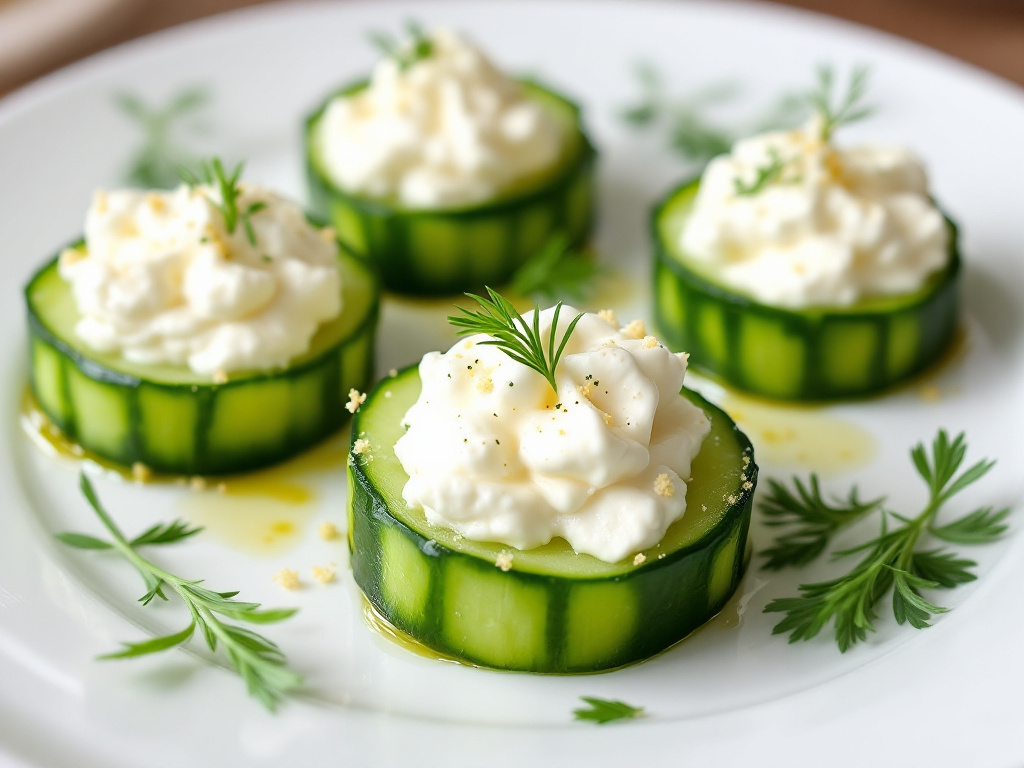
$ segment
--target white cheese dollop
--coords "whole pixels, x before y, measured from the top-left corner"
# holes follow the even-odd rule
[[[803,129],[766,133],[736,143],[731,154],[712,159],[702,178],[697,197],[679,244],[687,256],[706,265],[723,283],[766,304],[790,308],[802,308],[816,305],[847,306],[867,297],[909,293],[921,288],[929,276],[948,262],[948,232],[944,218],[929,198],[926,175],[920,160],[904,147],[862,146],[844,150],[822,139],[820,118],[814,118]],[[737,180],[748,189],[774,160],[782,163],[781,173],[753,194],[737,195]]]
[[[248,216],[256,244],[251,243],[242,220],[228,233],[217,190],[204,186],[183,186],[169,192],[128,190],[96,192],[85,222],[85,252],[70,248],[62,254],[58,271],[69,284],[81,317],[74,331],[89,348],[137,363],[186,365],[199,374],[222,375],[239,369],[267,369],[285,366],[290,359],[306,351],[318,326],[341,312],[341,283],[333,234],[312,227],[298,206],[265,189],[243,183],[237,205],[241,212],[260,202],[266,206]]]
[[[368,87],[351,96],[340,96],[330,102],[319,124],[318,144],[326,172],[342,190],[381,199],[392,199],[409,208],[457,207],[489,201],[520,182],[543,174],[556,165],[563,152],[564,138],[557,122],[536,103],[526,98],[520,85],[500,72],[482,52],[453,31],[441,29],[429,36],[430,54],[403,69],[392,57],[379,61]]]
[[[407,505],[423,508],[429,522],[451,528],[469,539],[504,543],[523,550],[540,546],[557,536],[566,539],[574,550],[612,563],[659,542],[670,524],[684,515],[690,466],[711,426],[704,412],[680,396],[687,356],[672,353],[635,322],[624,330],[601,316],[587,313],[579,322],[556,368],[557,395],[542,375],[515,361],[481,335],[471,336],[444,353],[427,353],[419,367],[422,389],[418,402],[403,417],[408,429],[395,445],[395,453],[409,477],[403,493]],[[577,312],[566,305],[559,318],[559,338]],[[541,338],[547,340],[554,310],[541,312]]]

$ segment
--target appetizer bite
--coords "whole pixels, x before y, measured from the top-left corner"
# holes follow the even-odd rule
[[[683,386],[687,356],[672,354],[636,320],[622,329],[610,313],[578,314],[568,305],[521,315],[493,290],[480,311],[451,319],[469,337],[382,382],[355,416],[349,471],[349,528],[353,575],[375,610],[394,626],[443,655],[484,667],[550,673],[603,671],[643,660],[679,641],[719,611],[736,588],[745,564],[752,495],[757,475],[750,443],[726,415]]]
[[[241,166],[228,175],[214,159],[206,183],[183,185],[172,191],[97,191],[86,217],[84,238],[40,269],[27,286],[31,388],[39,407],[68,438],[106,460],[165,472],[204,475],[244,470],[275,462],[299,452],[339,427],[349,415],[346,405],[350,389],[362,389],[371,380],[378,299],[376,279],[365,264],[339,245],[332,230],[315,228],[295,204],[262,187],[238,182]]]
[[[860,104],[864,73],[855,74],[846,101],[834,110],[829,97],[831,78],[824,77],[816,113],[803,128],[766,133],[738,142],[730,154],[714,159],[699,179],[680,185],[656,208],[653,218],[655,300],[658,327],[671,344],[690,351],[695,365],[740,388],[777,398],[807,400],[857,396],[880,390],[924,368],[942,353],[954,334],[957,315],[957,283],[960,267],[956,228],[932,202],[922,162],[904,147],[867,145],[845,148],[832,143],[836,127],[867,112]]]
[[[410,25],[411,39],[402,46],[383,39],[382,46],[389,54],[376,65],[371,78],[340,89],[307,120],[305,137],[308,182],[316,211],[334,224],[340,238],[378,264],[387,288],[417,294],[449,293],[506,281],[525,260],[542,249],[555,233],[567,236],[571,247],[587,240],[593,224],[593,168],[596,155],[581,126],[579,109],[564,97],[534,82],[509,79],[477,48],[454,31],[439,29],[428,35]]]

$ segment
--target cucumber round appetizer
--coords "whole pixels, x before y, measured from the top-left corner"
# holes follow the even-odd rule
[[[595,151],[582,129],[578,106],[536,82],[509,80],[475,47],[450,30],[435,30],[429,37],[412,24],[407,48],[391,43],[370,80],[356,82],[331,95],[305,122],[306,172],[315,211],[334,225],[339,237],[379,265],[386,288],[412,294],[448,294],[503,283],[556,234],[567,238],[571,247],[584,244],[593,226]]]
[[[510,552],[507,546],[465,539],[448,528],[429,524],[422,509],[407,507],[402,494],[408,477],[392,448],[404,432],[403,417],[421,393],[419,370],[414,366],[383,382],[358,411],[353,424],[353,450],[349,467],[349,538],[354,578],[376,610],[391,624],[440,654],[482,667],[545,673],[584,673],[611,669],[638,662],[660,652],[687,636],[720,610],[736,588],[744,568],[752,497],[757,471],[750,444],[726,414],[685,388],[680,396],[699,406],[711,420],[711,430],[692,464],[692,478],[687,483],[687,509],[658,544],[616,564],[575,553],[562,538],[533,549]]]
[[[30,382],[38,406],[67,437],[98,456],[125,465],[139,463],[161,472],[204,475],[241,471],[277,462],[302,450],[337,429],[350,414],[345,408],[350,388],[365,389],[373,376],[374,334],[378,310],[378,279],[363,261],[342,247],[338,256],[342,287],[343,312],[317,329],[308,350],[283,369],[234,372],[221,384],[184,366],[139,364],[87,348],[74,333],[81,316],[68,283],[59,275],[56,257],[36,273],[25,289],[28,314]]]
[[[674,347],[690,351],[692,364],[734,386],[760,395],[793,400],[824,400],[869,394],[897,383],[933,363],[948,346],[956,329],[960,262],[956,228],[948,219],[948,261],[945,267],[930,275],[921,288],[905,294],[863,298],[848,306],[817,306],[792,310],[763,303],[723,284],[710,270],[679,247],[701,183],[697,179],[680,185],[653,211],[655,317],[660,332]]]

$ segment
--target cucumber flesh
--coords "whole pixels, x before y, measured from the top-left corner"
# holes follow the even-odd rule
[[[687,510],[658,544],[644,551],[641,565],[631,558],[614,564],[576,553],[560,538],[541,547],[522,551],[500,544],[466,540],[449,529],[428,523],[421,509],[409,509],[400,495],[408,478],[392,449],[403,432],[402,417],[420,393],[419,373],[413,367],[383,382],[356,415],[352,436],[370,441],[369,453],[351,456],[349,505],[351,560],[356,581],[379,613],[392,624],[443,655],[485,667],[552,673],[592,672],[619,667],[652,656],[686,636],[719,610],[735,589],[742,572],[752,495],[757,473],[749,442],[724,413],[686,389],[682,394],[703,408],[712,420],[712,429],[694,462],[687,493]],[[507,573],[495,566],[502,552],[513,552],[512,567]]]

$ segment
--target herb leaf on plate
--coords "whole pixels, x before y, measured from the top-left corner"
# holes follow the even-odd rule
[[[544,246],[517,269],[511,280],[511,289],[523,296],[540,296],[550,301],[564,296],[577,301],[583,300],[591,287],[593,280],[600,272],[600,267],[584,254],[570,247],[569,239],[562,231],[552,236]]]
[[[800,596],[774,599],[764,610],[786,614],[773,630],[773,634],[789,634],[789,642],[812,639],[832,621],[838,647],[842,653],[874,631],[878,605],[891,590],[893,613],[898,623],[920,629],[929,626],[933,616],[948,610],[921,595],[923,589],[950,588],[977,578],[972,570],[977,564],[946,548],[921,549],[921,539],[928,534],[957,543],[988,543],[1003,533],[1008,509],[980,508],[941,526],[933,523],[941,507],[952,497],[981,478],[994,466],[994,461],[982,460],[961,471],[968,447],[963,432],[951,440],[945,430],[940,430],[932,443],[930,453],[921,442],[910,451],[914,467],[928,488],[928,501],[923,510],[911,518],[882,508],[879,535],[860,545],[834,553],[837,558],[859,555],[861,559],[845,574],[829,581],[800,585]],[[769,563],[798,564],[799,556],[822,546],[834,529],[881,506],[882,499],[861,504],[852,490],[845,508],[823,504],[815,477],[808,488],[799,484],[796,497],[774,482],[768,504],[770,524],[783,525],[792,520],[803,527],[790,534],[784,534],[769,552]]]
[[[130,541],[121,531],[101,504],[88,477],[83,472],[80,476],[81,491],[112,538],[109,542],[81,533],[61,533],[56,536],[62,543],[76,548],[93,550],[112,549],[133,565],[143,580],[147,592],[139,600],[145,606],[155,598],[168,599],[166,590],[173,592],[183,601],[191,616],[191,623],[183,630],[136,643],[125,643],[122,650],[101,656],[100,659],[124,659],[160,652],[189,642],[198,627],[211,651],[221,650],[234,670],[245,680],[248,692],[269,710],[275,710],[283,694],[301,684],[302,678],[287,668],[285,656],[273,642],[247,628],[226,622],[224,618],[254,624],[265,624],[284,620],[295,614],[295,609],[262,609],[258,603],[235,600],[238,591],[216,592],[202,586],[202,580],[186,580],[161,568],[136,551],[140,546],[160,546],[180,542],[200,532],[181,521],[155,525]]]
[[[635,719],[642,716],[644,712],[643,707],[635,707],[619,700],[607,700],[594,697],[581,696],[581,700],[587,704],[590,708],[581,708],[574,710],[575,719],[582,721],[592,721],[599,725],[619,720]]]

